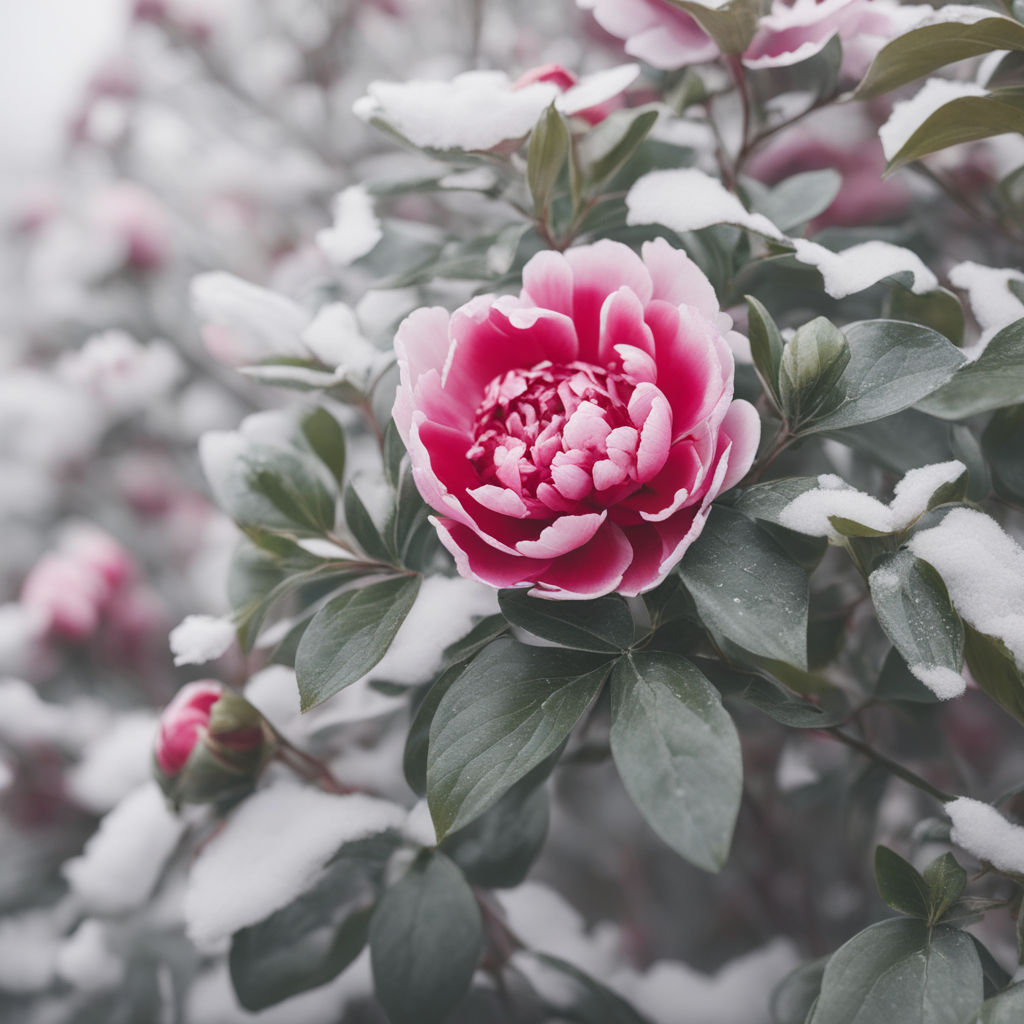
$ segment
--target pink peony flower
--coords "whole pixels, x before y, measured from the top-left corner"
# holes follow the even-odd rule
[[[693,18],[665,0],[576,0],[579,7],[591,10],[597,23],[612,35],[626,41],[625,52],[659,69],[668,70],[714,59],[719,53],[717,46],[704,32]]]
[[[155,758],[162,771],[169,776],[174,776],[181,772],[208,725],[212,708],[222,695],[221,684],[211,681],[198,681],[185,685],[165,709],[160,720],[155,750]]]
[[[395,339],[401,376],[394,412],[395,422],[410,452],[415,482],[426,502],[442,515],[432,520],[462,575],[499,587],[531,587],[535,596],[564,599],[591,598],[615,591],[633,596],[660,584],[701,531],[713,499],[747,473],[757,447],[760,425],[752,405],[733,399],[733,358],[724,335],[731,327],[707,279],[685,254],[661,239],[644,245],[642,259],[622,243],[605,240],[565,252],[540,252],[525,266],[521,296],[477,297],[452,314],[440,308],[418,309],[403,322]]]
[[[843,73],[860,78],[883,43],[906,30],[930,8],[910,6],[904,7],[890,0],[773,0],[769,13],[762,17],[756,34],[741,59],[751,68],[788,66],[810,58],[838,34],[844,46]],[[666,0],[577,0],[578,6],[592,10],[597,21],[607,32],[626,41],[625,51],[660,69],[671,70],[718,57],[718,48],[694,20]]]
[[[532,68],[523,73],[513,84],[513,89],[520,89],[536,83],[546,83],[556,86],[563,94],[577,85],[579,80],[576,75],[558,63],[550,63]],[[624,98],[620,94],[595,105],[573,111],[574,115],[584,120],[593,126],[601,122],[612,112],[623,107]]]

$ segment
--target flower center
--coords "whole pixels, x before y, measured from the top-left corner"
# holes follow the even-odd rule
[[[581,362],[558,365],[544,361],[527,370],[512,370],[491,380],[474,417],[473,443],[466,454],[483,482],[510,489],[522,498],[532,514],[543,515],[555,511],[568,511],[585,499],[603,507],[637,488],[636,455],[639,436],[629,414],[628,402],[637,384],[627,374]]]

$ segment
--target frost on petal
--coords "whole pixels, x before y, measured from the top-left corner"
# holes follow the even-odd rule
[[[963,97],[980,97],[988,95],[988,91],[975,83],[954,81],[947,79],[932,78],[910,99],[896,103],[888,120],[878,131],[887,161],[892,161],[917,130],[933,113],[946,104]]]
[[[834,252],[819,244],[802,239],[797,239],[793,241],[796,258],[801,262],[815,267],[822,275],[825,291],[834,298],[840,299],[864,290],[889,276],[900,273],[910,273],[913,279],[912,290],[916,295],[936,290],[939,280],[915,253],[908,249],[886,242],[874,240],[855,245],[839,252]]]
[[[347,266],[371,251],[383,237],[380,222],[375,214],[372,199],[364,185],[355,185],[345,189],[336,196],[332,203],[333,227],[317,232],[316,244],[333,265],[342,267]]]
[[[631,187],[626,197],[629,224],[662,224],[677,232],[693,231],[719,224],[734,224],[772,239],[785,240],[783,233],[764,215],[748,212],[737,197],[718,180],[694,167],[677,170],[658,170],[644,175]]]
[[[171,631],[169,639],[175,666],[204,664],[221,656],[229,649],[235,639],[235,628],[230,619],[205,615],[189,615],[176,627]]]
[[[388,830],[400,828],[407,814],[396,804],[358,794],[339,796],[289,783],[280,783],[253,795],[232,813],[223,827],[202,850],[191,869],[184,903],[188,935],[202,948],[210,948],[243,927],[255,923],[291,902],[318,880],[326,864],[343,844]]]
[[[969,508],[956,508],[947,514],[938,526],[916,533],[910,542],[910,549],[918,557],[932,565],[942,577],[954,606],[963,619],[980,632],[997,638],[1005,644],[1020,668],[1024,669],[1024,550],[992,519],[984,513]]]
[[[1012,824],[990,805],[968,797],[960,797],[945,804],[945,810],[953,822],[951,840],[980,860],[990,862],[996,869],[1017,874],[1024,874],[1024,827]]]
[[[102,819],[98,831],[87,841],[82,855],[66,862],[62,869],[72,889],[88,908],[98,913],[117,914],[139,907],[149,898],[166,863],[177,846],[186,824],[171,813],[155,783],[149,781],[132,792]]]

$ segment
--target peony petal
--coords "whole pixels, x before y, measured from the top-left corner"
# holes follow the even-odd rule
[[[601,365],[613,365],[618,345],[629,345],[653,358],[655,351],[654,340],[650,329],[644,321],[644,305],[633,290],[625,286],[617,289],[605,299],[601,309],[600,318],[599,360]]]
[[[666,302],[677,307],[684,304],[695,308],[706,318],[714,322],[720,311],[718,299],[709,280],[685,252],[672,246],[663,237],[644,243],[642,250],[642,258],[649,271],[653,285],[652,300]]]
[[[623,596],[636,596],[657,586],[666,578],[702,530],[708,514],[691,507],[683,509],[664,523],[625,528],[625,533],[634,551],[633,560],[618,589]]]
[[[525,518],[530,515],[530,511],[520,495],[509,488],[488,484],[466,491],[473,499],[486,508],[499,514],[511,516],[515,518]]]
[[[537,560],[518,555],[510,555],[497,550],[483,542],[474,532],[453,521],[432,516],[428,518],[434,526],[441,542],[454,558],[459,574],[497,588],[511,587],[533,582],[549,567],[549,560]]]
[[[557,519],[549,526],[543,529],[537,540],[519,542],[516,546],[516,550],[527,557],[541,559],[561,556],[584,545],[592,538],[607,516],[607,512],[579,515],[566,515]]]
[[[543,250],[532,257],[523,268],[523,289],[521,298],[524,303],[529,303],[541,308],[556,311],[571,318],[573,311],[573,272],[564,255],[551,250]]]
[[[667,400],[659,391],[653,398],[650,411],[640,431],[640,441],[637,451],[637,478],[640,483],[645,483],[655,476],[664,465],[668,457],[673,431],[672,411]]]
[[[393,411],[393,415],[401,437],[407,444],[413,411],[416,406],[412,395],[420,378],[430,370],[440,371],[445,363],[450,342],[448,331],[450,316],[447,310],[437,307],[418,309],[405,318],[399,327],[394,342],[400,373],[400,382]]]
[[[552,483],[559,493],[565,498],[575,502],[581,500],[592,490],[592,477],[585,469],[569,463],[555,464],[551,466]]]
[[[606,521],[590,541],[583,546],[552,561],[549,567],[541,574],[537,584],[530,592],[531,596],[565,600],[588,599],[604,595],[616,590],[632,559],[632,548],[621,529]]]
[[[628,470],[624,467],[618,465],[609,459],[602,459],[595,463],[592,469],[592,476],[595,490],[602,491],[625,481],[628,477]]]
[[[743,400],[735,400],[731,404],[721,425],[718,446],[723,449],[731,441],[728,468],[716,493],[720,493],[736,485],[746,475],[756,455],[761,435],[761,423],[755,408],[749,403]]]
[[[706,468],[700,457],[696,445],[688,440],[673,444],[662,470],[640,491],[626,499],[622,504],[637,514],[643,521],[654,522],[663,521],[678,511],[687,502],[695,502],[702,491]],[[621,518],[615,516],[617,522],[622,522]]]

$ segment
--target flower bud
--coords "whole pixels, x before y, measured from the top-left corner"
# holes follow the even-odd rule
[[[188,683],[168,705],[161,717],[154,750],[154,774],[165,794],[175,803],[208,803],[239,797],[249,790],[275,748],[275,738],[272,729],[257,709],[242,697],[213,680]]]

